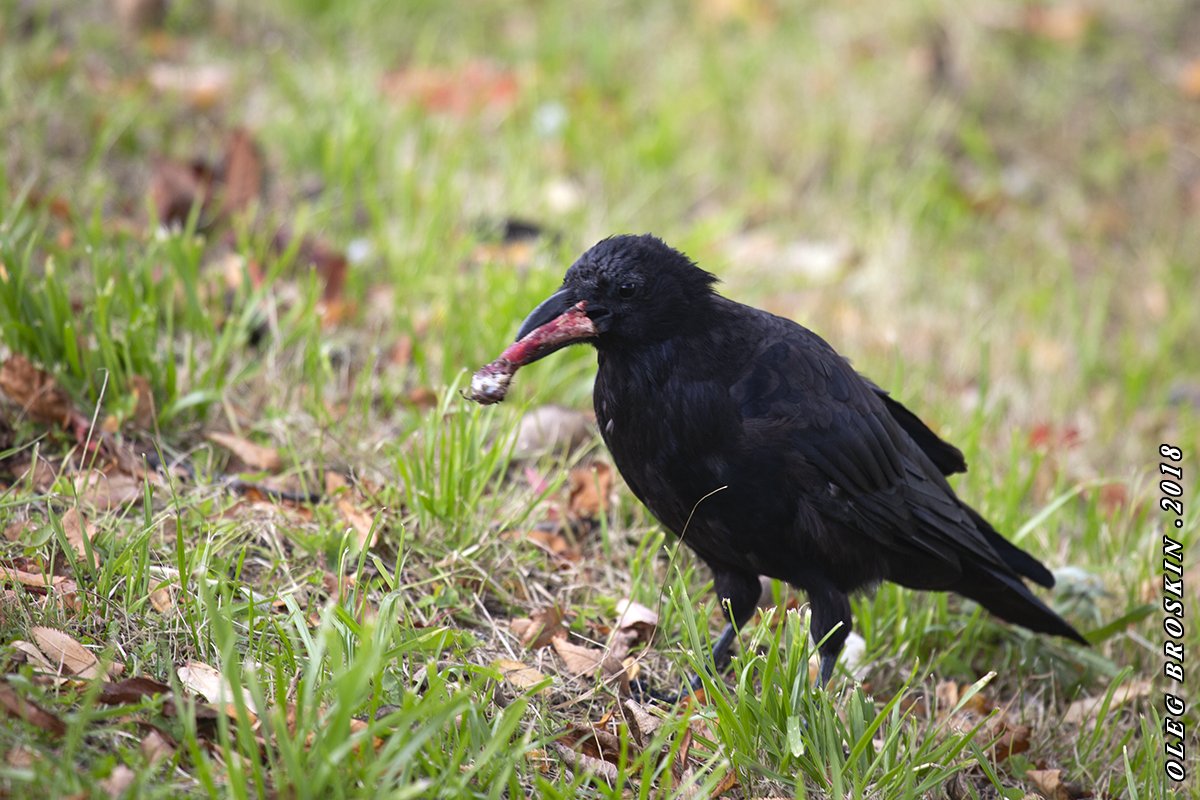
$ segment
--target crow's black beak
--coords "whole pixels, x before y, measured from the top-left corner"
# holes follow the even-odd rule
[[[560,289],[535,308],[522,323],[515,340],[523,339],[530,333],[557,318],[572,308],[575,302],[569,289]]]

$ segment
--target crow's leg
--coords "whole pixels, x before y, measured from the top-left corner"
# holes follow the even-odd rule
[[[723,611],[728,621],[713,648],[712,655],[714,668],[720,669],[727,660],[730,649],[737,636],[737,632],[750,620],[756,609],[762,590],[760,581],[757,574],[735,571],[714,567],[714,589],[721,603]],[[699,681],[692,681],[694,685]]]
[[[722,608],[728,622],[712,648],[712,670],[720,670],[728,661],[729,651],[739,631],[753,616],[762,589],[757,574],[733,571],[714,566],[714,588],[721,602]],[[699,691],[703,684],[700,674],[693,674],[688,682],[679,693],[674,694],[658,691],[650,688],[640,681],[635,682],[634,691],[644,698],[666,704],[674,704],[687,694],[689,688],[693,691]]]
[[[852,619],[848,596],[830,584],[824,583],[818,587],[809,586],[808,591],[811,610],[811,635],[815,643],[819,645],[820,663],[818,686],[823,688],[831,677],[839,655],[851,630]]]

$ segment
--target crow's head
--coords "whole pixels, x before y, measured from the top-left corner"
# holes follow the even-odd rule
[[[697,267],[689,258],[652,235],[623,235],[602,240],[582,255],[568,270],[561,288],[541,304],[524,320],[517,337],[519,341],[531,336],[537,352],[533,360],[574,342],[589,341],[601,349],[631,347],[663,340],[698,321],[711,298],[715,276]]]

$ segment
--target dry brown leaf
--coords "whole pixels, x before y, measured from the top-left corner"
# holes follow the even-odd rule
[[[577,547],[573,546],[562,533],[555,531],[549,531],[535,529],[526,531],[507,531],[501,536],[509,540],[523,538],[535,543],[553,555],[572,562],[578,561],[582,558],[582,554]]]
[[[225,707],[225,713],[231,717],[237,715],[233,702],[234,695],[232,687],[218,670],[202,662],[190,661],[177,669],[177,675],[182,686],[195,694],[201,695],[211,703]],[[254,713],[258,712],[251,694],[244,687],[241,692],[241,696],[247,709]]]
[[[542,609],[534,613],[531,619],[520,618],[512,620],[510,624],[512,629],[525,647],[535,650],[549,645],[554,637],[564,634],[562,610],[557,606]]]
[[[594,431],[593,417],[583,412],[554,405],[545,405],[529,411],[520,420],[513,455],[518,458],[530,458],[549,453],[571,450],[590,441]]]
[[[1060,3],[1052,5],[1040,5],[1030,6],[1025,9],[1023,24],[1026,31],[1036,36],[1062,43],[1073,43],[1081,41],[1092,29],[1096,23],[1096,12],[1091,8],[1081,3]]]
[[[417,105],[428,111],[438,112],[460,117],[483,110],[496,112],[509,110],[517,102],[519,85],[515,74],[486,61],[473,61],[456,68],[410,67],[387,72],[380,81],[381,91],[395,102]]]
[[[579,645],[569,641],[565,637],[553,638],[551,643],[558,654],[563,660],[568,673],[574,676],[593,675],[605,662],[606,655],[604,651],[596,648]]]
[[[30,664],[35,672],[48,675],[57,675],[57,667],[48,660],[46,656],[35,644],[21,640],[14,640],[10,645],[20,656],[14,660]]]
[[[658,614],[647,607],[628,598],[624,598],[617,602],[616,608],[618,615],[615,625],[615,629],[632,629],[637,631],[639,638],[649,641],[658,623]]]
[[[1062,769],[1048,769],[1046,770],[1029,770],[1026,774],[1026,778],[1033,783],[1041,795],[1048,800],[1070,800],[1065,784],[1061,781]]]
[[[22,355],[15,354],[8,357],[0,368],[0,390],[21,407],[24,412],[37,421],[46,424],[59,424],[69,428],[70,419],[77,414],[66,392],[59,388],[54,378],[47,372],[38,368]]]
[[[153,430],[156,417],[155,410],[155,403],[152,388],[148,379],[141,375],[132,375],[129,379],[129,391],[134,396],[135,406],[132,416],[132,420],[135,426],[142,430]]]
[[[358,507],[347,497],[339,497],[336,502],[337,508],[345,521],[355,533],[356,540],[360,548],[371,548],[378,542],[379,529],[375,522],[375,516]]]
[[[137,704],[158,695],[168,695],[172,692],[169,685],[144,677],[133,677],[103,684],[98,698],[99,702],[111,705],[128,705]]]
[[[501,672],[505,680],[515,687],[523,690],[528,689],[544,681],[546,676],[537,669],[522,662],[508,659],[498,659],[491,664]],[[543,687],[539,692],[544,692],[547,687]]]
[[[36,752],[22,745],[16,745],[8,751],[5,757],[6,763],[11,767],[22,770],[32,768],[36,762],[38,755]]]
[[[149,598],[151,606],[159,613],[165,613],[174,608],[175,602],[172,587],[165,585],[160,585],[151,591]]]
[[[230,451],[247,466],[256,469],[268,471],[278,470],[281,464],[280,456],[274,448],[259,445],[232,434],[220,432],[210,432],[205,436],[210,441]]]
[[[107,677],[102,671],[98,660],[94,654],[71,636],[60,630],[36,625],[30,632],[35,642],[50,662],[54,664],[60,675],[92,679],[100,677]]]
[[[118,764],[107,778],[102,779],[98,782],[100,787],[112,798],[120,798],[132,786],[136,779],[136,773],[131,769],[123,764]]]
[[[0,682],[0,706],[8,716],[25,721],[47,732],[57,736],[62,736],[66,731],[66,725],[55,715],[43,709],[35,703],[21,696],[6,682]]]
[[[208,207],[210,194],[215,177],[210,167],[200,159],[187,163],[166,159],[159,159],[154,164],[149,189],[150,198],[155,210],[158,223],[167,226],[181,226],[186,223],[194,206],[199,205],[199,226],[202,230],[211,223],[211,213]]]
[[[4,538],[10,542],[16,542],[23,538],[33,527],[31,520],[23,520],[9,523],[4,529]]]
[[[91,547],[91,543],[94,536],[94,527],[84,519],[78,509],[73,507],[67,510],[62,516],[61,521],[67,541],[77,556],[82,559],[89,561],[93,568],[98,567],[99,555]],[[92,558],[87,554],[91,548]]]
[[[261,195],[265,172],[263,158],[257,144],[247,130],[239,128],[231,132],[227,141],[222,167],[219,171],[222,186],[221,212],[227,219],[249,209]]]
[[[161,27],[165,21],[167,9],[167,0],[113,0],[112,5],[118,19],[125,28],[131,32],[138,32]]]
[[[603,462],[597,462],[591,465],[575,468],[569,474],[569,491],[568,510],[571,517],[583,520],[597,520],[608,508],[613,479],[613,472],[611,466]]]
[[[566,762],[575,769],[593,773],[602,778],[611,784],[615,784],[619,778],[619,770],[617,765],[596,757],[581,753],[560,742],[551,742],[551,748]]]
[[[166,94],[177,94],[196,109],[203,110],[211,108],[223,100],[228,94],[231,81],[231,71],[223,66],[213,64],[191,65],[180,65],[168,63],[158,63],[151,66],[147,72],[147,82],[155,91]]]
[[[171,739],[156,728],[150,730],[148,734],[143,738],[140,745],[142,752],[150,763],[154,764],[173,755],[175,751],[175,746]]]
[[[1071,703],[1063,717],[1063,721],[1068,724],[1081,725],[1095,717],[1100,711],[1106,695],[1100,695],[1080,699]],[[1131,681],[1120,686],[1113,693],[1109,708],[1114,709],[1148,695],[1152,689],[1152,683],[1149,679]]]
[[[87,473],[76,480],[76,488],[82,502],[101,512],[123,508],[144,498],[145,487],[142,480],[132,475],[120,472],[108,474],[97,471]]]
[[[288,228],[284,227],[277,230],[272,240],[272,251],[279,255],[296,247],[295,263],[313,268],[324,281],[323,303],[326,307],[322,320],[323,324],[333,324],[341,321],[352,309],[343,303],[343,292],[345,277],[349,264],[347,257],[341,252],[321,240],[305,236],[295,243],[295,234]]]
[[[1196,58],[1188,62],[1182,69],[1179,74],[1178,81],[1178,85],[1182,93],[1187,97],[1194,100],[1200,99],[1200,58]]]
[[[640,746],[644,747],[662,724],[662,719],[649,713],[639,704],[632,699],[625,699],[624,707],[633,721],[633,730]]]

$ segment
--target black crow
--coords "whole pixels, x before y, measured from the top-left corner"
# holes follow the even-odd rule
[[[714,646],[714,661],[721,664],[739,628],[752,617],[760,591],[759,574],[781,579],[805,591],[811,603],[811,630],[820,652],[820,683],[827,683],[852,625],[849,594],[885,580],[919,590],[958,592],[1012,623],[1086,644],[1085,638],[1028,590],[1023,578],[1049,588],[1055,579],[1037,559],[1009,542],[953,492],[944,475],[966,470],[963,454],[882,389],[861,376],[824,339],[793,321],[724,298],[714,291],[715,277],[654,236],[614,236],[595,245],[568,269],[562,287],[530,314],[506,353],[474,375],[470,396],[481,403],[501,400],[516,369],[572,343],[589,342],[597,349],[599,366],[593,402],[600,431],[624,480],[655,517],[709,565],[729,623]]]

